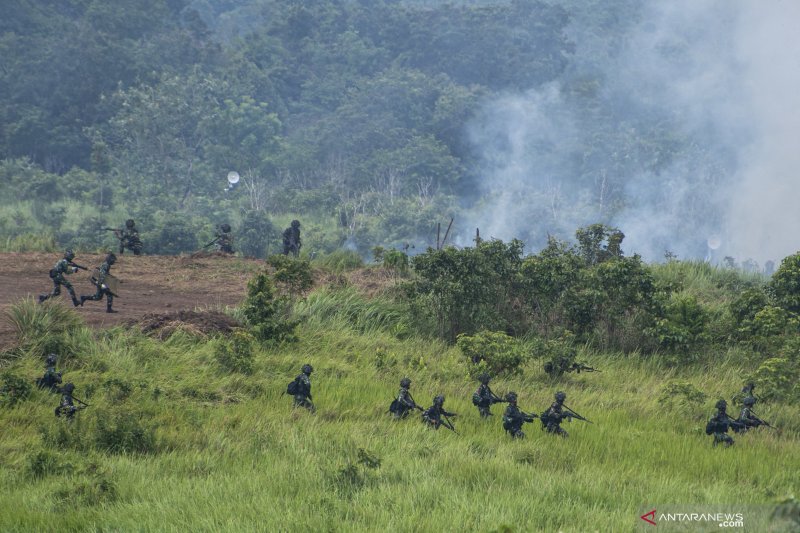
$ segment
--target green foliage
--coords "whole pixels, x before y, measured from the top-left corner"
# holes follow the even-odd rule
[[[342,273],[356,270],[364,266],[363,260],[359,254],[352,250],[342,249],[338,249],[330,253],[325,254],[315,258],[313,262],[314,266],[322,268],[328,272],[337,273]]]
[[[69,463],[63,463],[60,455],[49,450],[43,448],[31,453],[27,456],[25,469],[28,475],[35,479],[41,479],[48,476],[57,475],[68,474],[73,471],[73,465]]]
[[[235,245],[238,249],[245,257],[262,258],[266,257],[270,243],[277,243],[279,237],[277,229],[275,228],[267,215],[263,211],[248,210],[243,217],[241,225],[236,237]]]
[[[291,257],[287,255],[277,254],[269,257],[267,262],[274,270],[272,277],[280,288],[292,295],[296,295],[311,288],[313,284],[313,277],[310,264],[307,260]]]
[[[756,314],[767,306],[768,302],[767,296],[762,289],[747,289],[736,296],[729,304],[729,310],[735,322],[737,328],[736,335],[741,338],[745,338],[753,334],[754,328],[754,322]]]
[[[409,270],[409,260],[407,254],[398,250],[387,250],[380,246],[376,246],[372,250],[374,261],[386,269],[400,275],[406,275]]]
[[[156,427],[153,423],[149,424],[144,422],[144,413],[133,412],[131,405],[127,405],[124,410],[102,410],[97,413],[96,424],[92,437],[94,446],[100,450],[111,453],[125,454],[136,453],[145,454],[159,452],[159,443],[155,433]]]
[[[754,375],[755,382],[760,390],[760,396],[764,399],[776,400],[793,402],[800,401],[800,364],[796,357],[775,357],[767,359],[760,364]]]
[[[794,313],[800,313],[800,253],[796,253],[783,259],[780,266],[773,275],[769,283],[769,287],[774,297],[776,303],[783,308]]]
[[[658,319],[650,331],[657,339],[660,346],[673,354],[681,354],[683,359],[691,359],[696,351],[700,349],[709,339],[706,329],[708,321],[707,313],[694,296],[682,294],[673,296],[666,306],[664,314],[664,318]]]
[[[686,416],[697,411],[706,401],[707,395],[700,390],[692,383],[688,381],[678,380],[671,380],[662,387],[658,402],[661,406]]]
[[[13,305],[5,311],[5,319],[14,329],[18,343],[22,349],[31,351],[35,353],[57,353],[61,357],[70,357],[75,354],[69,350],[75,346],[70,342],[84,325],[82,318],[75,312],[55,302],[47,301],[42,304],[36,303],[31,297]]]
[[[163,220],[158,231],[154,234],[147,235],[152,239],[145,242],[146,250],[151,251],[156,254],[167,255],[175,255],[185,252],[192,252],[197,250],[200,246],[197,237],[197,227],[189,220],[185,217],[171,216]],[[141,239],[145,240],[144,235]]]
[[[318,323],[352,329],[361,333],[368,334],[380,331],[388,332],[399,338],[403,338],[411,332],[409,310],[405,305],[383,298],[367,298],[352,287],[346,287],[341,289],[322,289],[314,291],[304,300],[295,305],[295,314],[305,322]]]
[[[289,303],[287,299],[276,295],[273,283],[268,273],[263,272],[256,275],[248,282],[246,298],[241,311],[251,327],[254,337],[260,341],[280,342],[293,340],[296,323],[287,317]]]
[[[239,372],[244,374],[248,374],[252,373],[253,367],[253,343],[254,339],[252,335],[242,330],[236,330],[229,340],[221,340],[217,346],[215,352],[215,357],[218,363],[226,370],[230,372]]]
[[[492,376],[504,374],[521,374],[521,366],[528,360],[528,355],[518,341],[502,332],[483,331],[471,336],[462,334],[457,337],[457,345],[463,354],[471,364],[469,368],[470,375],[474,378],[487,370]]]
[[[581,228],[576,231],[576,238],[578,242],[579,252],[583,258],[587,265],[594,265],[608,260],[621,258],[623,254],[620,246],[624,238],[624,234],[616,228],[612,228],[601,224],[595,224]]]
[[[12,407],[26,400],[30,397],[32,391],[32,387],[30,383],[24,379],[18,376],[8,372],[4,372],[0,377],[0,405],[8,407]]]

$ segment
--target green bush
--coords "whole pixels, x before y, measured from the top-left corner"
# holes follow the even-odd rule
[[[279,254],[268,257],[267,263],[274,269],[273,278],[280,288],[292,295],[298,294],[311,288],[313,284],[313,278],[310,265],[307,260],[299,259],[284,255]]]
[[[275,243],[275,248],[279,243],[279,233],[265,213],[261,211],[250,210],[246,212],[236,236],[235,246],[245,257],[260,258],[265,258],[271,247],[271,243]]]
[[[295,339],[294,333],[297,323],[289,319],[289,302],[287,298],[276,296],[273,282],[265,271],[253,277],[248,283],[247,290],[247,296],[242,307],[242,312],[252,329],[253,335],[260,341],[271,341],[275,342],[290,341]]]
[[[475,377],[487,370],[493,376],[501,374],[517,374],[521,372],[521,365],[529,358],[521,344],[515,339],[502,332],[482,331],[473,336],[459,335],[456,342],[460,350],[470,363],[470,376]]]
[[[74,355],[68,350],[70,344],[64,340],[75,335],[84,328],[84,321],[76,312],[52,301],[48,301],[43,304],[38,304],[31,297],[12,305],[5,313],[7,322],[14,328],[17,337],[17,341],[21,348],[39,353],[48,353],[55,352],[61,357]]]
[[[781,307],[789,311],[796,313],[800,313],[800,253],[796,253],[783,259],[780,266],[773,275],[768,287],[772,293],[776,303]]]
[[[96,425],[93,436],[93,443],[96,448],[111,453],[154,453],[158,451],[158,444],[155,433],[155,427],[142,424],[143,417],[141,413],[137,413],[127,410],[118,412],[112,411],[98,412]]]
[[[13,374],[7,372],[0,376],[0,404],[8,407],[12,407],[19,403],[24,401],[29,398],[32,390],[31,384],[26,380]]]
[[[242,330],[236,330],[229,340],[222,340],[217,346],[215,352],[215,358],[220,365],[227,371],[248,374],[252,373],[253,367],[253,343],[254,339],[252,335]]]

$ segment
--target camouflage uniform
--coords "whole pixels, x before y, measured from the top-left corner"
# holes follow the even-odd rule
[[[294,398],[294,407],[304,407],[314,413],[315,408],[312,402],[310,375],[313,371],[313,368],[309,365],[304,365],[303,372],[295,378],[297,385],[297,389]]]
[[[229,254],[235,254],[232,243],[233,243],[233,238],[230,225],[226,224],[219,225],[219,231],[215,234],[217,251]]]
[[[109,253],[104,262],[99,268],[99,274],[95,282],[97,289],[95,294],[91,296],[86,295],[82,295],[80,299],[80,305],[83,306],[86,301],[97,301],[102,299],[103,295],[105,295],[107,299],[107,313],[115,313],[112,307],[114,296],[109,289],[104,283],[106,275],[108,275],[111,267],[116,262],[116,257],[113,253]]]
[[[391,405],[395,408],[393,410],[390,406],[390,409],[395,419],[402,419],[406,418],[411,410],[418,408],[409,391],[411,381],[405,378],[401,381],[401,387],[395,402]]]
[[[47,359],[46,364],[46,370],[43,377],[37,379],[37,386],[41,389],[48,389],[52,392],[58,392],[58,385],[62,383],[62,374],[56,371],[55,367],[57,360],[57,356],[54,354],[50,354]]]
[[[743,433],[753,427],[757,427],[763,424],[763,421],[758,418],[752,411],[752,407],[756,401],[754,397],[750,396],[744,399],[744,406],[741,410],[740,415],[737,421],[742,425],[739,427],[733,427],[734,431]]]
[[[706,428],[706,434],[714,436],[713,447],[722,442],[726,446],[730,446],[734,444],[734,439],[727,434],[729,428],[737,429],[743,427],[740,423],[732,419],[726,412],[727,404],[723,399],[716,403],[717,412],[708,422]]]
[[[473,403],[478,409],[481,418],[487,418],[492,415],[490,408],[492,404],[501,402],[502,400],[493,393],[489,386],[490,377],[486,374],[482,374],[479,378],[481,384],[477,390],[473,395]]]
[[[50,276],[53,282],[54,288],[50,294],[43,294],[39,296],[39,304],[52,297],[60,295],[62,284],[66,289],[71,297],[74,306],[78,306],[79,304],[72,284],[64,276],[78,271],[77,267],[72,266],[71,261],[75,258],[74,254],[71,250],[67,250],[63,258],[56,263],[54,267],[50,272]]]
[[[570,419],[574,416],[570,411],[564,412],[563,406],[566,396],[562,391],[555,394],[555,401],[541,416],[542,429],[550,433],[559,435],[563,437],[568,437],[568,432],[559,426],[564,419]]]
[[[517,405],[517,394],[511,391],[507,396],[507,400],[509,404],[506,409],[503,418],[503,428],[510,434],[512,438],[524,438],[525,435],[521,428],[525,422],[532,422],[535,417],[522,412]]]
[[[285,229],[282,236],[283,238],[283,255],[288,255],[291,253],[294,257],[298,257],[302,245],[300,235],[300,224],[298,220],[293,220],[290,227]]]
[[[126,221],[126,226],[123,230],[115,231],[116,236],[120,241],[119,254],[123,255],[126,248],[133,251],[134,255],[140,255],[143,247],[143,243],[140,239],[138,231],[133,220],[130,219]]]
[[[78,408],[74,404],[72,394],[75,386],[71,383],[67,383],[62,390],[62,397],[59,405],[55,410],[55,416],[59,418],[62,414],[66,415],[67,420],[72,420]]]
[[[422,415],[422,419],[428,426],[438,430],[442,423],[442,416],[456,416],[456,414],[445,411],[443,407],[444,397],[440,395],[434,398],[433,405],[424,411]]]

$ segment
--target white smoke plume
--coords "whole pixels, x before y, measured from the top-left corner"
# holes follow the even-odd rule
[[[800,210],[796,207],[800,181],[795,175],[800,166],[800,150],[794,146],[800,129],[800,41],[794,37],[795,24],[800,18],[800,2],[704,1],[653,2],[640,11],[620,39],[606,39],[608,50],[597,50],[598,39],[576,15],[570,32],[576,44],[574,67],[560,82],[522,94],[505,95],[487,102],[468,130],[479,156],[483,199],[475,206],[469,227],[480,226],[482,235],[507,239],[520,237],[535,248],[544,244],[547,234],[570,239],[579,226],[601,221],[620,228],[627,235],[623,247],[626,253],[639,253],[647,260],[661,260],[667,249],[681,257],[720,260],[726,255],[759,261],[777,260],[800,249],[795,229],[800,227]]]

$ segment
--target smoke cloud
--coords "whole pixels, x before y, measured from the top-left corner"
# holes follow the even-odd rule
[[[759,261],[778,260],[798,250],[796,228],[800,227],[800,210],[796,207],[800,181],[794,174],[800,167],[800,150],[795,146],[800,128],[800,41],[794,37],[793,21],[800,20],[800,2],[694,1],[653,3],[632,14],[623,36],[602,36],[589,24],[591,5],[574,19],[569,33],[577,45],[572,68],[556,83],[520,94],[507,94],[487,102],[469,126],[469,137],[479,157],[482,199],[474,206],[470,226],[480,227],[482,235],[505,239],[521,238],[534,248],[544,245],[548,234],[570,239],[579,226],[602,221],[625,232],[624,251],[641,254],[646,260],[662,260],[667,250],[683,258],[720,260],[725,256]]]

